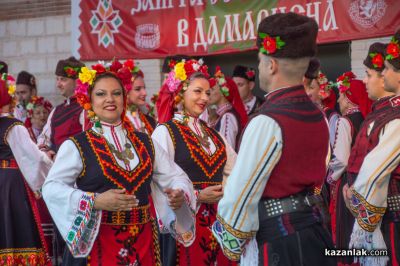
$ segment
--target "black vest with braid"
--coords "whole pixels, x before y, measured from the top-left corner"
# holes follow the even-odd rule
[[[169,132],[175,148],[175,156],[174,160],[176,164],[180,166],[189,177],[196,189],[202,189],[208,186],[213,185],[222,184],[223,170],[227,160],[225,145],[223,140],[215,130],[208,127],[201,121],[203,127],[212,140],[216,147],[216,151],[210,156],[201,146],[198,140],[191,129],[187,126],[180,123],[174,120],[171,120],[164,124],[167,128]]]

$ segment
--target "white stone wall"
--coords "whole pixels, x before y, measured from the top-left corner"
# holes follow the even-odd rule
[[[56,65],[59,59],[64,59],[72,55],[71,26],[71,15],[64,15],[62,16],[56,16],[4,21],[0,21],[0,59],[6,61],[9,66],[9,72],[16,77],[20,71],[25,70],[35,75],[38,85],[38,94],[47,98],[55,104],[60,103],[63,99],[55,86],[55,77],[54,73]],[[145,75],[145,81],[148,88],[148,101],[153,93],[157,92],[161,85],[161,60],[156,59],[154,60],[137,60]]]
[[[386,37],[384,38],[376,38],[360,40],[352,41],[351,44],[351,66],[352,70],[356,75],[359,79],[363,79],[365,75],[365,67],[363,63],[364,60],[368,52],[369,47],[372,43],[377,42],[387,43],[390,41],[390,37]]]

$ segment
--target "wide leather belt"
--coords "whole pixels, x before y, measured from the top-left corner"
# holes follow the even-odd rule
[[[311,207],[315,205],[323,203],[323,198],[319,195],[296,194],[288,197],[277,199],[262,199],[262,206],[264,206],[266,213],[266,218],[270,218],[278,216],[289,213],[307,210],[311,210]]]
[[[395,195],[387,198],[387,203],[389,212],[390,211],[400,211],[400,195]]]

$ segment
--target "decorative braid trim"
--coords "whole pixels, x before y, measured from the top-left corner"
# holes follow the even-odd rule
[[[361,195],[352,188],[351,189],[353,194],[350,205],[351,210],[356,217],[358,223],[363,230],[370,232],[374,232],[386,211],[386,207],[378,207],[373,205],[369,203],[364,199],[362,195]]]
[[[9,132],[14,126],[20,125],[24,126],[24,124],[23,123],[18,121],[19,122],[15,122],[10,125],[6,130],[3,138],[3,142],[7,145],[9,145],[6,139]]]

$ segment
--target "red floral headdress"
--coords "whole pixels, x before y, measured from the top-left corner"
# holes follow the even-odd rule
[[[343,93],[347,93],[350,87],[350,84],[351,80],[355,79],[356,77],[354,73],[350,71],[346,72],[337,78],[337,80],[336,85],[340,92]]]
[[[218,84],[220,89],[221,94],[225,97],[228,97],[229,95],[229,90],[227,86],[227,82],[225,78],[225,76],[222,72],[220,66],[216,66],[216,71],[214,75],[214,77],[210,78],[210,87],[212,87],[216,85],[214,84]]]
[[[0,103],[0,107],[4,106],[8,104],[12,103],[12,99],[13,99],[16,87],[15,84],[15,78],[11,75],[7,73],[3,73],[0,77]]]
[[[94,115],[90,101],[89,92],[89,87],[92,87],[97,75],[108,72],[112,73],[119,78],[122,82],[126,91],[129,91],[131,88],[132,73],[130,68],[124,65],[117,60],[113,60],[111,63],[105,64],[104,62],[100,62],[96,65],[92,65],[92,69],[85,67],[80,68],[80,72],[78,73],[77,86],[75,90],[75,94],[78,102],[84,109],[88,111],[88,115],[91,119]]]
[[[281,48],[287,44],[279,37],[281,36],[272,37],[269,35],[265,33],[260,32],[259,35],[259,37],[263,39],[262,46],[259,51],[264,54],[269,55],[273,54],[278,50],[283,49]]]
[[[320,71],[318,75],[318,76],[317,80],[320,88],[319,93],[320,98],[323,100],[329,97],[331,93],[331,85],[328,80],[325,74]]]
[[[53,107],[51,103],[47,100],[42,97],[34,96],[33,96],[30,101],[26,106],[28,117],[32,117],[33,112],[35,108],[39,106],[43,106],[46,110],[50,112]]]
[[[182,90],[186,90],[187,86],[188,86],[190,77],[195,73],[199,72],[203,74],[206,78],[209,78],[208,69],[207,65],[205,65],[202,59],[198,60],[192,59],[188,60],[184,60],[177,62],[172,60],[168,63],[172,69],[169,73],[160,90],[156,105],[158,115],[159,123],[163,123],[169,120],[173,114],[173,111],[176,104],[180,102],[181,98],[179,94]]]

